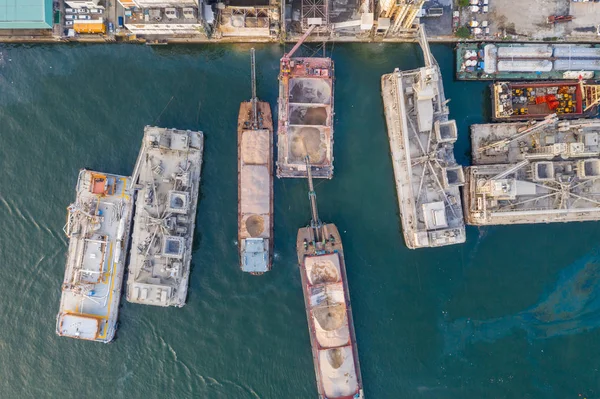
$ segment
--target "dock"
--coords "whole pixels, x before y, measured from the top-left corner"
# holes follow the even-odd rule
[[[135,303],[159,306],[184,306],[186,301],[190,268],[203,153],[203,133],[146,126],[144,130],[142,145],[132,177],[137,194],[127,286],[127,301]]]
[[[256,275],[263,274],[271,269],[273,249],[273,137],[273,125],[270,105],[266,102],[257,100],[256,91],[255,64],[254,50],[252,48],[252,99],[241,103],[238,118],[238,240],[241,270]]]
[[[554,114],[537,123],[521,122],[479,125],[472,125],[473,166],[466,168],[466,183],[463,191],[465,212],[467,223],[477,225],[490,225],[600,220],[600,119],[558,120]]]
[[[69,239],[65,275],[63,280],[59,314],[57,315],[56,333],[61,336],[107,343],[115,337],[125,265],[125,257],[129,240],[133,207],[133,198],[130,178],[122,176],[92,171],[84,169],[80,171],[76,187],[76,200],[68,208],[68,215],[64,231]]]
[[[427,247],[434,247],[462,243],[466,240],[459,186],[464,185],[464,175],[462,167],[456,163],[453,151],[454,144],[457,138],[456,121],[448,119],[449,111],[444,94],[442,79],[438,65],[430,52],[425,34],[420,30],[420,42],[425,58],[425,67],[406,71],[396,69],[393,73],[384,75],[381,80],[383,100],[403,233],[406,246],[412,249]]]
[[[600,78],[600,44],[553,44],[511,43],[458,43],[456,49],[456,79],[461,80],[561,80],[596,79]]]

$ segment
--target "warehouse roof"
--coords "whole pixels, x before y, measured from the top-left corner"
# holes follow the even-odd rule
[[[52,0],[0,0],[0,29],[48,29],[52,28]]]

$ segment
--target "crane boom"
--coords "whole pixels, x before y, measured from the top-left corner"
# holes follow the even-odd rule
[[[310,25],[310,26],[304,34],[300,39],[288,53],[284,54],[283,59],[289,60],[292,56],[295,53],[305,40],[312,32],[316,27],[318,25]]]
[[[309,198],[311,209],[312,220],[311,221],[311,226],[315,231],[315,235],[318,241],[320,239],[319,235],[319,231],[322,226],[322,222],[319,218],[318,213],[316,199],[316,194],[314,188],[312,177],[311,168],[309,161],[309,156],[307,155],[305,159],[306,164],[308,181],[309,189]]]
[[[253,47],[251,50],[251,70],[252,92],[252,97],[251,101],[252,107],[252,128],[257,130],[258,126],[258,113],[257,106],[256,83],[255,59],[255,50]]]
[[[481,147],[478,150],[478,152],[483,152],[494,147],[507,145],[516,140],[520,140],[527,136],[532,134],[542,128],[548,125],[555,124],[558,122],[558,118],[556,114],[553,114],[546,116],[544,120],[537,123],[528,127],[524,130],[510,137],[502,139]]]

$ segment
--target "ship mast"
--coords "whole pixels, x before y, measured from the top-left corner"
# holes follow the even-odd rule
[[[308,181],[309,187],[309,195],[308,193],[311,209],[311,213],[312,217],[311,222],[311,227],[315,234],[315,241],[320,241],[320,236],[322,224],[321,220],[319,219],[317,206],[316,199],[316,193],[314,189],[312,177],[311,166],[309,163],[309,156],[307,155],[305,159],[307,170]]]
[[[258,111],[257,106],[256,83],[255,59],[255,50],[253,47],[251,50],[251,74],[252,96],[251,102],[252,104],[252,129],[254,130],[258,129]]]

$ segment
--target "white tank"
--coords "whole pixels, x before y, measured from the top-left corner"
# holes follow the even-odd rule
[[[497,53],[497,58],[548,58],[552,56],[553,52],[551,45],[522,45],[520,46],[516,46],[502,47],[498,46]]]
[[[600,71],[600,59],[592,60],[575,60],[562,59],[554,61],[554,70],[577,70]]]
[[[589,48],[577,46],[568,46],[557,46],[554,51],[554,58],[575,58],[596,59],[600,59],[600,48]]]
[[[552,71],[552,62],[548,60],[520,60],[514,61],[502,60],[497,63],[497,70],[500,72],[548,72]]]

